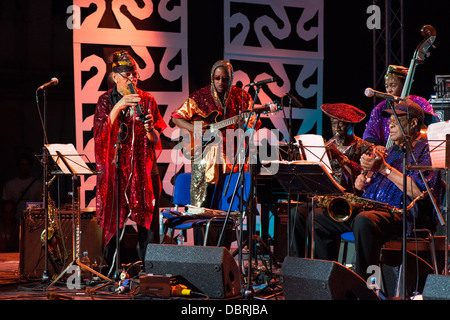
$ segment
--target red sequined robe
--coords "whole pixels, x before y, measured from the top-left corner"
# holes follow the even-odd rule
[[[94,124],[95,153],[97,169],[99,173],[97,177],[96,204],[96,214],[99,225],[103,231],[103,244],[106,245],[116,233],[116,167],[114,163],[115,153],[115,147],[119,131],[119,123],[125,130],[119,154],[120,214],[120,228],[122,228],[127,216],[141,226],[150,229],[155,200],[160,195],[154,195],[152,185],[152,174],[159,179],[156,166],[157,150],[161,150],[160,142],[154,146],[148,139],[142,122],[138,121],[134,115],[126,114],[111,127],[109,114],[113,107],[110,97],[113,89],[111,89],[99,97],[95,113]],[[160,132],[167,127],[160,113],[156,102],[152,95],[147,92],[137,89],[141,100],[140,104],[147,113],[153,114],[154,120],[154,128]]]

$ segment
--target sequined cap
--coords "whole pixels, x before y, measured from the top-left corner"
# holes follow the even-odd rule
[[[390,76],[398,77],[404,79],[406,79],[409,69],[405,67],[396,65],[389,65],[386,72],[385,77],[385,79],[389,77]]]
[[[324,113],[330,117],[349,123],[358,123],[362,121],[367,115],[361,110],[351,105],[343,103],[327,103],[329,104],[322,104],[321,108]]]
[[[109,59],[112,64],[112,71],[116,73],[125,72],[135,71],[136,69],[136,64],[135,60],[131,57],[127,51],[123,50],[112,53],[109,57]]]

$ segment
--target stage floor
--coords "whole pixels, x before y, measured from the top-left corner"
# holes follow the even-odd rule
[[[105,281],[90,285],[82,284],[80,288],[69,288],[67,284],[67,277],[63,278],[59,281],[53,284],[52,280],[47,283],[42,283],[41,278],[37,277],[33,278],[25,278],[19,273],[20,253],[0,253],[0,300],[91,300],[109,300],[114,301],[121,300],[166,301],[188,301],[221,300],[223,299],[211,299],[207,297],[194,295],[183,297],[178,296],[166,297],[157,297],[140,293],[136,288],[139,289],[138,277],[134,277],[131,289],[132,293],[119,293],[116,291],[118,287],[117,283],[106,284]],[[276,286],[272,289],[268,285],[264,278],[258,282],[263,282],[261,285],[253,284],[252,288],[254,293],[252,300],[284,300],[280,286]],[[249,297],[237,296],[224,299],[223,300],[230,301],[236,301],[249,300]],[[277,274],[279,274],[279,270],[276,270]],[[259,265],[256,269],[260,269]]]

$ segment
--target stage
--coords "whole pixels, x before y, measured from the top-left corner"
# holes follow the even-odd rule
[[[284,300],[281,288],[276,282],[267,281],[266,276],[260,275],[261,280],[257,279],[258,284],[253,284],[254,294],[252,298],[245,297],[238,293],[234,296],[219,298],[211,298],[203,294],[192,293],[191,295],[175,295],[153,294],[148,291],[144,293],[140,292],[140,279],[139,275],[132,272],[130,277],[131,283],[129,289],[122,293],[118,292],[119,286],[117,282],[109,283],[100,279],[96,282],[89,284],[82,283],[79,288],[76,287],[75,282],[71,282],[70,273],[54,284],[52,279],[47,283],[42,283],[41,279],[38,275],[26,277],[20,274],[20,253],[0,253],[0,300],[34,300],[99,300],[103,301],[110,300],[114,301],[119,300],[126,301],[130,300],[155,301],[206,301],[210,300],[219,301],[246,301]],[[275,277],[279,276],[279,269],[274,268]],[[262,268],[261,263],[256,269]]]
[[[262,305],[266,302],[272,305],[276,302],[289,301],[286,306],[292,306],[292,301],[344,301],[389,301],[412,300],[448,300],[450,286],[448,276],[428,274],[423,296],[421,291],[417,296],[405,298],[386,296],[386,292],[377,292],[366,287],[366,282],[347,267],[336,262],[292,257],[287,257],[280,266],[268,264],[268,256],[258,260],[252,259],[252,286],[247,286],[246,275],[231,294],[214,295],[222,283],[227,287],[233,286],[229,278],[231,273],[235,272],[239,262],[236,256],[230,262],[231,252],[224,248],[169,245],[153,245],[152,250],[158,255],[172,256],[167,259],[168,264],[162,264],[152,255],[147,256],[155,270],[167,267],[174,276],[177,271],[188,278],[187,274],[196,274],[203,280],[192,280],[195,285],[207,287],[202,291],[194,289],[187,295],[173,289],[183,287],[183,282],[178,282],[171,278],[169,286],[164,275],[160,275],[148,273],[148,262],[144,263],[145,268],[141,270],[129,268],[129,279],[128,288],[119,293],[119,282],[110,282],[99,279],[90,283],[77,283],[73,281],[73,275],[69,273],[58,281],[54,281],[56,275],[47,283],[43,283],[40,275],[26,277],[20,274],[20,253],[0,253],[0,301],[41,301],[45,300],[112,301],[137,301],[191,303],[200,303],[213,300],[218,303],[245,304],[254,304]],[[217,252],[225,254],[220,265],[208,265],[204,254],[211,255],[211,263],[215,264]],[[198,263],[183,258],[183,251],[192,256],[193,251],[198,258]],[[392,269],[383,269],[383,277],[392,276]],[[244,269],[247,269],[248,261],[244,255]],[[233,280],[240,275],[232,275]],[[246,290],[250,288],[250,293]]]

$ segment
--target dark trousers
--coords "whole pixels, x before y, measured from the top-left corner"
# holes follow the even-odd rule
[[[384,243],[394,237],[402,235],[403,225],[402,219],[398,215],[394,215],[387,212],[377,211],[364,211],[344,222],[337,222],[330,218],[326,210],[321,208],[315,208],[314,213],[314,253],[313,258],[322,260],[337,261],[340,247],[340,234],[351,231],[354,233],[355,241],[356,260],[355,271],[358,274],[365,280],[369,274],[366,272],[369,265],[379,265],[381,249]],[[297,211],[291,212],[292,234],[292,241],[296,256],[305,257],[305,241],[307,235],[311,237],[312,215],[308,214],[307,205],[299,206]]]

